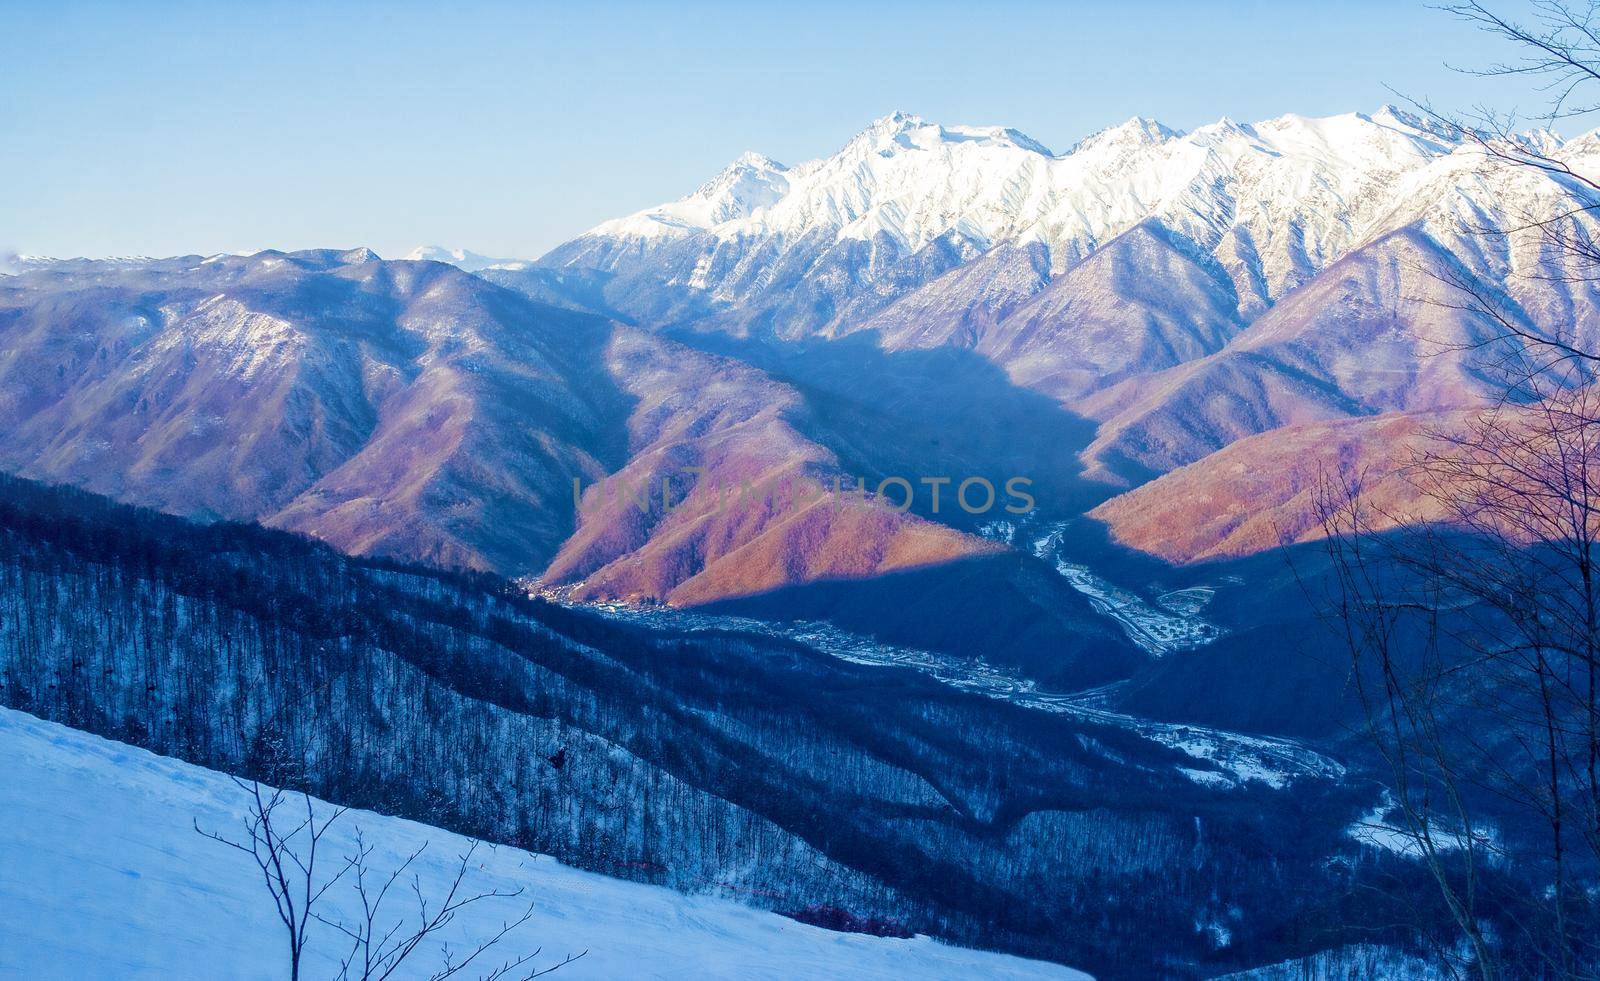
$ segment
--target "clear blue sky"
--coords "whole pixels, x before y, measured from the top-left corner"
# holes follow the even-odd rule
[[[88,4],[0,0],[0,248],[55,255],[158,254],[365,244],[391,256],[423,242],[460,246],[495,255],[533,256],[601,220],[683,195],[747,148],[790,163],[830,153],[873,118],[901,108],[940,122],[1013,125],[1055,148],[1138,113],[1187,129],[1226,115],[1242,120],[1371,109],[1393,99],[1386,86],[1454,106],[1488,100],[1503,108],[1536,108],[1528,92],[1451,73],[1443,62],[1484,63],[1504,50],[1421,3],[999,3],[593,4],[583,8],[505,3],[234,3]]]

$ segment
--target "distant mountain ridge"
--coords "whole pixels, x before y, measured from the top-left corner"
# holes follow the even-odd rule
[[[457,248],[451,249],[435,245],[433,246],[418,246],[400,258],[411,261],[435,261],[453,265],[467,272],[476,272],[493,267],[515,265],[521,260],[489,257],[466,249]]]

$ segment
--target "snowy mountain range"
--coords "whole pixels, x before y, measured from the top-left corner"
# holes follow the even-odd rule
[[[1059,155],[1014,129],[939,125],[898,111],[875,122],[831,157],[788,168],[758,154],[746,154],[690,196],[600,225],[577,240],[645,241],[708,234],[718,240],[802,239],[823,232],[835,241],[885,239],[897,249],[912,253],[945,236],[957,237],[982,251],[1002,242],[1041,242],[1052,251],[1052,269],[1061,270],[1137,221],[1156,216],[1211,247],[1232,229],[1258,247],[1287,231],[1298,232],[1313,263],[1341,247],[1365,215],[1381,209],[1381,197],[1364,191],[1380,190],[1454,145],[1451,138],[1388,106],[1376,114],[1313,119],[1290,115],[1248,126],[1225,119],[1187,134],[1139,117],[1088,137]],[[1263,227],[1264,217],[1299,218],[1292,228]]]
[[[1474,153],[1441,127],[1390,106],[1375,112],[1317,119],[1288,115],[1248,125],[1225,119],[1184,134],[1142,117],[1099,132],[1059,154],[1011,128],[940,125],[900,112],[879,119],[830,157],[787,168],[759,154],[746,154],[689,196],[600,225],[545,257],[545,264],[597,268],[625,277],[644,266],[662,275],[661,287],[708,306],[760,302],[831,272],[876,297],[855,297],[847,287],[831,291],[849,310],[795,310],[775,325],[778,333],[833,332],[848,327],[851,314],[920,285],[917,281],[1003,245],[1042,248],[1041,279],[1057,277],[1124,232],[1146,221],[1158,224],[1188,256],[1216,266],[1237,297],[1230,306],[1247,320],[1357,245],[1414,218],[1410,207],[1438,174],[1458,168],[1453,152]]]
[[[879,119],[831,157],[789,167],[749,153],[685,198],[602,224],[548,254],[539,264],[587,285],[592,308],[659,328],[789,341],[862,335],[883,352],[941,349],[971,352],[1020,385],[1100,423],[1100,434],[1083,455],[1089,474],[1127,486],[1203,457],[1235,439],[1286,425],[1388,412],[1462,407],[1486,398],[1484,383],[1461,357],[1426,358],[1423,350],[1471,345],[1484,327],[1462,312],[1449,316],[1450,280],[1464,277],[1503,299],[1531,332],[1559,329],[1581,340],[1596,331],[1594,287],[1555,275],[1564,260],[1521,229],[1530,218],[1586,203],[1589,189],[1560,173],[1504,166],[1473,141],[1418,115],[1386,108],[1317,119],[1288,115],[1247,125],[1225,119],[1185,133],[1139,117],[1096,134],[1059,154],[1012,129],[938,125],[901,112]],[[1600,139],[1534,131],[1518,138],[1578,173],[1600,173]]]

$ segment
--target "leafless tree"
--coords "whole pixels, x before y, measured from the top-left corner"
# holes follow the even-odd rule
[[[317,864],[321,844],[329,828],[346,812],[339,807],[319,820],[308,795],[302,795],[303,817],[298,806],[292,816],[288,815],[289,795],[280,788],[264,788],[258,782],[233,779],[236,784],[250,794],[248,813],[243,817],[243,837],[232,838],[218,832],[202,829],[196,821],[195,830],[203,836],[249,855],[257,866],[286,933],[289,951],[291,981],[299,981],[309,928],[314,917],[313,908],[348,869],[348,862],[318,884]]]
[[[351,921],[314,914],[317,920],[339,931],[352,943],[349,953],[342,959],[337,981],[386,981],[422,943],[449,925],[460,910],[486,899],[519,897],[522,890],[463,893],[463,885],[479,843],[473,842],[458,856],[454,874],[442,898],[432,902],[424,892],[419,875],[407,873],[429,846],[426,842],[386,875],[374,871],[369,864],[372,850],[358,829],[354,854],[347,860],[362,912]],[[532,905],[514,919],[508,920],[459,959],[447,945],[441,949],[442,966],[428,976],[428,981],[439,981],[453,977],[479,961],[505,937],[532,917]],[[483,981],[515,977],[526,981],[552,972],[583,955],[572,955],[544,969],[525,969],[542,951],[537,950],[500,962],[478,977]],[[400,918],[389,924],[384,905],[398,887],[409,893],[415,905],[415,919]]]
[[[329,830],[348,810],[334,807],[319,818],[309,794],[295,794],[237,778],[233,781],[250,795],[241,835],[234,837],[194,825],[199,834],[250,856],[260,873],[288,939],[291,981],[299,981],[311,923],[320,923],[342,934],[351,944],[342,959],[336,981],[388,981],[415,953],[452,924],[463,909],[488,900],[520,897],[522,889],[469,892],[464,889],[478,843],[472,842],[459,856],[442,897],[431,898],[414,866],[429,846],[427,841],[387,874],[372,867],[373,850],[358,827],[354,830],[354,851],[341,857],[329,874],[327,861],[318,866]],[[457,976],[470,967],[493,961],[492,950],[534,915],[531,903],[519,916],[503,921],[492,934],[476,942],[462,955],[445,943],[439,945],[440,966],[427,975],[428,981],[440,981]],[[538,949],[494,963],[478,976],[481,981],[524,980],[551,973],[588,952],[572,955],[543,969],[530,966],[542,951]],[[325,912],[324,897],[342,881],[356,894],[361,914],[350,919]],[[415,908],[412,916],[395,913],[391,902],[408,895]]]
[[[1411,856],[1424,864],[1471,953],[1468,963],[1482,977],[1514,976],[1531,961],[1552,977],[1592,977],[1600,961],[1594,935],[1600,849],[1600,784],[1597,780],[1596,650],[1600,635],[1594,567],[1600,498],[1600,421],[1589,411],[1594,393],[1584,390],[1534,406],[1488,408],[1463,431],[1438,434],[1407,475],[1427,491],[1433,525],[1378,512],[1355,480],[1325,484],[1318,508],[1335,583],[1329,607],[1355,660],[1353,678],[1371,740],[1388,769],[1388,799]]]
[[[1464,270],[1439,273],[1481,333],[1454,350],[1477,355],[1477,369],[1496,386],[1490,404],[1435,429],[1402,476],[1421,491],[1419,514],[1382,513],[1357,478],[1327,479],[1316,502],[1334,585],[1327,606],[1355,661],[1352,675],[1372,742],[1386,765],[1388,799],[1408,847],[1434,880],[1468,951],[1460,966],[1486,979],[1537,974],[1560,978],[1600,977],[1600,553],[1600,347],[1569,323],[1540,322]],[[1490,166],[1536,170],[1566,190],[1565,203],[1543,214],[1515,215],[1509,227],[1465,229],[1476,234],[1531,238],[1541,260],[1528,277],[1580,287],[1600,280],[1600,249],[1594,238],[1600,194],[1596,176],[1575,171],[1549,140],[1519,132],[1517,119],[1480,110],[1454,117],[1424,106],[1434,121],[1481,151]],[[1471,72],[1485,76],[1534,78],[1550,99],[1541,120],[1551,122],[1600,111],[1600,4],[1535,0],[1524,23],[1471,0],[1442,8],[1512,44],[1518,58]]]

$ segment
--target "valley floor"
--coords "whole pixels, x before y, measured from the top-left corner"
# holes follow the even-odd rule
[[[1293,739],[1246,734],[1192,724],[1171,723],[1135,717],[1102,707],[1103,695],[1116,684],[1081,692],[1052,692],[1013,672],[991,665],[981,657],[965,660],[928,651],[892,645],[821,622],[776,622],[665,607],[636,607],[620,603],[574,604],[579,608],[624,622],[687,632],[741,631],[782,638],[852,663],[910,668],[961,691],[983,695],[1041,711],[1066,714],[1135,732],[1144,739],[1182,752],[1197,762],[1180,771],[1193,782],[1215,788],[1238,788],[1254,781],[1280,790],[1301,778],[1337,781],[1345,778],[1345,765]]]
[[[287,977],[286,946],[269,897],[249,857],[199,835],[194,826],[237,836],[248,798],[227,776],[9,710],[0,713],[0,977],[69,978],[253,979]],[[547,967],[570,955],[584,954],[553,976],[561,978],[1084,978],[1088,976],[1054,964],[948,946],[924,937],[893,939],[826,931],[716,897],[687,895],[571,869],[551,858],[503,847],[477,851],[465,887],[474,891],[523,889],[516,899],[493,899],[468,907],[442,936],[456,951],[467,949],[533,904],[533,917],[493,950],[501,959],[543,948],[532,966]],[[357,828],[375,849],[370,865],[386,874],[425,842],[428,846],[414,867],[425,895],[442,896],[468,839],[435,828],[366,811],[349,811],[332,826],[322,852],[341,857],[352,848]],[[334,977],[347,943],[330,927],[313,925],[304,973],[307,978]],[[342,881],[323,900],[329,918],[349,918],[359,897]],[[402,977],[426,977],[441,964],[436,945],[418,950]],[[406,895],[388,909],[414,917],[414,901]]]

